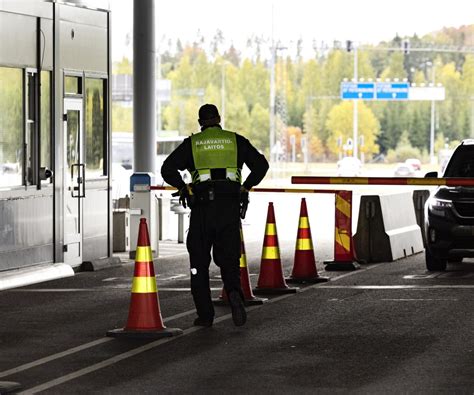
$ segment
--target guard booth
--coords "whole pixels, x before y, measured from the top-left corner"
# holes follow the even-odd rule
[[[56,1],[30,0],[26,1],[2,0],[0,6],[0,271],[45,263],[63,262],[77,268],[84,262],[111,258],[112,253],[110,117],[110,78],[111,74],[110,43],[110,14],[107,1]]]

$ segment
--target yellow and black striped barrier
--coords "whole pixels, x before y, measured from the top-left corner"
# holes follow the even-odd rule
[[[393,177],[327,177],[305,176],[294,176],[290,179],[292,184],[307,184],[330,185],[397,185],[420,186],[474,186],[474,178],[421,178],[417,178],[413,177],[409,178]]]

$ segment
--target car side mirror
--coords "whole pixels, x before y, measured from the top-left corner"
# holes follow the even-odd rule
[[[39,176],[41,181],[42,180],[47,180],[47,179],[52,177],[53,174],[51,170],[46,167],[40,167]]]
[[[424,177],[427,178],[437,178],[438,176],[438,172],[436,171],[432,171],[434,172],[430,172],[426,173]]]

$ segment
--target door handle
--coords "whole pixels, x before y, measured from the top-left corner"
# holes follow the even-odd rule
[[[81,198],[85,198],[85,165],[79,163],[71,165],[71,179],[73,186],[71,190],[72,197]],[[77,168],[77,176],[73,169]]]
[[[82,171],[81,181],[82,187],[82,196],[79,197],[85,198],[85,194],[86,190],[85,185],[85,164],[80,164],[80,168]]]

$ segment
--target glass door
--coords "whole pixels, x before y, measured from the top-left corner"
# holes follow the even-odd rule
[[[65,99],[64,102],[64,215],[64,262],[73,266],[77,266],[82,263],[83,249],[83,199],[85,196],[85,181],[84,150],[83,145],[84,139],[84,135],[82,111],[82,99]]]

